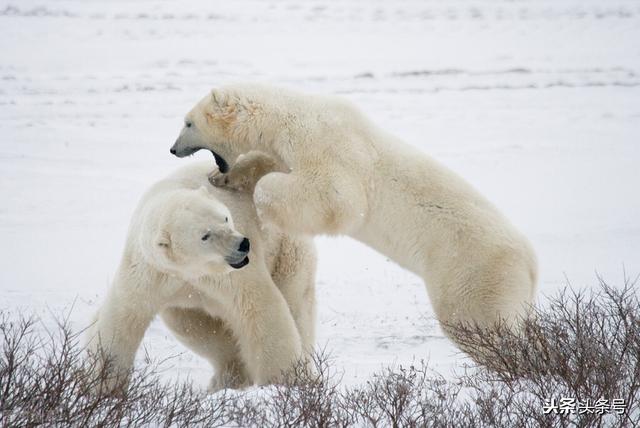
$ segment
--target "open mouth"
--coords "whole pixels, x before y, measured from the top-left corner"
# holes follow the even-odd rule
[[[225,159],[212,150],[210,150],[213,155],[220,172],[224,174],[228,172],[229,168],[229,166]]]
[[[180,158],[186,157],[191,155],[201,150],[209,150],[213,155],[220,172],[224,174],[229,171],[229,166],[225,159],[214,151],[210,149],[202,147],[191,147],[178,152],[174,149],[171,150],[171,153]]]
[[[239,269],[245,266],[249,263],[249,259],[248,256],[245,256],[240,262],[234,263],[229,263],[230,266],[235,269]]]

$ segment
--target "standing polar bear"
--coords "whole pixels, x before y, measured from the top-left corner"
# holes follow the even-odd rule
[[[256,183],[254,201],[261,219],[291,233],[304,235],[327,234],[345,234],[365,243],[423,278],[436,315],[449,335],[455,337],[448,326],[460,323],[476,323],[489,328],[500,320],[515,327],[534,299],[537,271],[535,255],[529,243],[495,207],[460,177],[423,153],[376,127],[350,103],[337,97],[304,95],[282,89],[255,85],[234,85],[214,90],[203,98],[186,116],[184,128],[170,151],[180,158],[201,149],[212,150],[221,172],[229,171],[229,162],[250,151],[261,151],[276,159],[285,170],[268,173]],[[234,187],[233,181],[244,172],[232,170],[226,185]]]
[[[311,353],[314,343],[315,303],[314,288],[316,261],[315,248],[308,238],[291,236],[261,227],[250,195],[211,187],[206,179],[211,165],[200,163],[184,168],[156,184],[144,195],[132,219],[123,256],[113,284],[88,333],[90,351],[114,365],[116,374],[111,377],[112,388],[125,381],[146,328],[157,313],[180,341],[210,362],[216,370],[209,389],[277,382],[297,361]]]

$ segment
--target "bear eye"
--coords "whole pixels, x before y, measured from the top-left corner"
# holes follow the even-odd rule
[[[185,123],[185,126],[189,128],[192,127],[192,122],[188,121]]]
[[[228,217],[225,217],[225,222],[228,223]]]
[[[211,234],[212,233],[208,232],[206,234],[201,237],[202,242],[203,241],[207,241],[210,238]]]

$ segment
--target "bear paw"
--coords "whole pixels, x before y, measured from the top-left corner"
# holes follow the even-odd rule
[[[214,170],[208,175],[208,179],[209,183],[216,187],[239,192],[248,190],[248,185],[247,180],[237,174],[233,174],[229,173],[225,174],[220,173],[218,170]]]

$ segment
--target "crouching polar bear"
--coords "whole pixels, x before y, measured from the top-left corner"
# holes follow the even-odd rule
[[[113,283],[88,332],[88,350],[101,358],[101,365],[107,358],[115,367],[115,375],[110,378],[113,388],[124,383],[146,329],[157,312],[179,341],[210,362],[216,370],[209,389],[277,382],[297,361],[311,353],[314,342],[315,305],[314,288],[316,261],[315,248],[309,239],[291,236],[261,227],[250,194],[234,193],[210,186],[206,179],[211,165],[200,163],[184,168],[156,184],[144,195],[131,221],[123,257]]]
[[[534,299],[537,271],[535,255],[528,242],[496,208],[460,177],[420,151],[377,128],[352,105],[337,97],[304,95],[282,89],[255,85],[233,85],[210,92],[186,115],[184,127],[170,152],[181,158],[201,149],[212,150],[221,173],[229,170],[229,162],[250,151],[261,151],[276,159],[282,170],[268,173],[256,183],[254,201],[261,219],[291,233],[306,235],[323,234],[346,234],[372,247],[423,278],[436,315],[449,335],[454,335],[448,326],[460,323],[474,323],[488,327],[501,320],[514,328]],[[230,187],[245,171],[231,171],[226,183]]]

